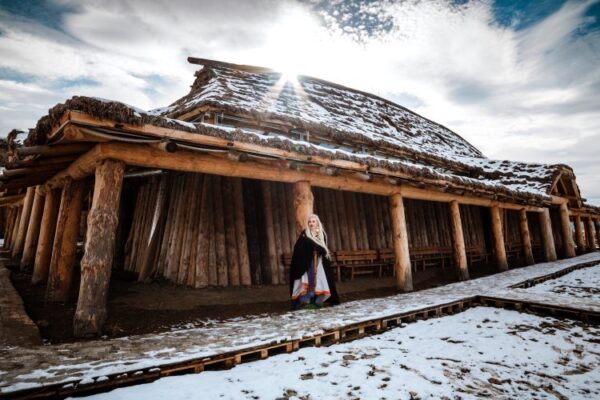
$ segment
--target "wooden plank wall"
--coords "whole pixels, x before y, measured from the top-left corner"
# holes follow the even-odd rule
[[[159,232],[156,257],[152,261],[151,276],[160,276],[179,284],[195,287],[276,284],[288,283],[288,273],[281,255],[292,253],[296,239],[292,184],[186,173],[170,173],[167,178],[166,193],[167,210]],[[388,197],[318,188],[313,188],[315,214],[319,215],[327,232],[331,251],[393,248]],[[125,270],[139,272],[147,250],[153,217],[158,200],[160,176],[147,178],[129,189],[135,196],[131,226],[127,232],[123,264]],[[448,204],[407,199],[405,203],[410,248],[448,248],[452,246]],[[482,207],[460,205],[466,245],[485,251],[486,245]],[[242,208],[243,224],[234,218],[237,207]],[[238,241],[242,229],[245,246]]]

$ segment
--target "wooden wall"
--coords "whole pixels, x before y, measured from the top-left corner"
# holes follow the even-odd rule
[[[193,287],[283,284],[288,282],[288,274],[282,256],[291,255],[296,238],[293,188],[291,184],[197,174],[171,172],[166,174],[165,196],[166,208],[161,221],[157,223],[158,240],[156,256],[151,259],[150,276],[163,277],[176,283]],[[313,188],[315,214],[319,215],[327,232],[330,250],[393,249],[388,197],[318,188]],[[127,182],[124,192],[122,210],[132,210],[131,222],[125,220],[122,235],[126,240],[120,257],[125,270],[139,273],[147,250],[155,212],[158,203],[160,175]],[[452,248],[451,238],[449,204],[406,199],[405,206],[410,248]],[[485,209],[481,207],[460,205],[466,246],[484,251],[486,247]]]

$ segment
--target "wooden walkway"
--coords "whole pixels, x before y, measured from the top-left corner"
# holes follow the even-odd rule
[[[458,283],[424,291],[378,299],[354,302],[316,312],[295,312],[273,317],[239,319],[204,328],[111,340],[29,348],[1,349],[0,374],[0,398],[60,398],[72,395],[87,394],[123,386],[153,381],[161,377],[217,369],[230,368],[240,363],[263,359],[277,354],[291,352],[309,346],[319,346],[352,340],[419,320],[439,317],[459,312],[471,307],[486,306],[499,307],[554,316],[560,316],[600,323],[600,303],[577,301],[563,304],[557,296],[530,295],[513,289],[557,277],[573,270],[599,264],[600,253],[594,253],[567,260],[512,270],[489,277]]]

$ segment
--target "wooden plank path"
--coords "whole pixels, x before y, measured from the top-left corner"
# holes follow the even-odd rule
[[[481,305],[520,310],[597,322],[600,318],[600,304],[581,300],[564,304],[554,296],[531,295],[512,289],[525,281],[544,278],[551,279],[564,271],[587,267],[600,262],[600,253],[591,253],[577,258],[512,270],[492,276],[413,293],[347,303],[340,306],[317,311],[302,311],[275,316],[265,316],[227,321],[200,328],[102,341],[24,348],[14,347],[0,348],[0,398],[60,398],[103,391],[118,387],[148,382],[167,376],[218,369],[230,368],[240,363],[263,359],[277,354],[292,352],[304,347],[325,345],[352,340],[419,320],[439,317]]]

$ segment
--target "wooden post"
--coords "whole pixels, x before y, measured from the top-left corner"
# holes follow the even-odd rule
[[[22,269],[33,267],[35,256],[35,250],[39,236],[39,232],[44,202],[44,196],[41,191],[41,187],[37,186],[34,191],[35,191],[32,209],[27,230],[23,252],[20,265]]]
[[[540,223],[541,233],[544,250],[545,260],[551,262],[549,261],[554,261],[557,259],[554,239],[552,229],[550,214],[550,210],[547,208],[540,213]]]
[[[576,234],[577,254],[581,254],[585,252],[586,245],[585,247],[584,233],[582,227],[582,221],[580,216],[575,216],[574,218],[575,230]]]
[[[450,202],[451,225],[454,260],[458,275],[458,280],[469,280],[469,275],[465,244],[461,218],[459,202],[455,200]]]
[[[249,286],[252,284],[250,263],[248,249],[248,243],[246,231],[245,216],[243,190],[241,178],[233,178],[233,194],[235,217],[236,236],[238,245],[239,265],[240,269],[239,276],[241,285],[245,286]]]
[[[294,202],[296,221],[296,235],[299,235],[307,226],[308,218],[313,212],[313,206],[314,198],[311,189],[310,181],[299,181],[294,184]]]
[[[496,264],[499,270],[504,271],[508,270],[508,263],[507,261],[505,247],[500,209],[498,206],[493,206],[490,208],[491,212],[491,220],[492,230],[494,245],[494,252]]]
[[[14,249],[17,235],[18,233],[20,222],[23,211],[23,206],[17,207],[16,214],[14,221],[10,238],[9,247],[11,251]]]
[[[521,240],[524,254],[525,265],[531,265],[535,263],[533,256],[531,240],[530,236],[528,223],[527,212],[524,208],[519,211],[519,223]]]
[[[116,231],[118,223],[119,204],[125,167],[124,163],[111,160],[106,160],[96,167],[94,189],[92,205],[88,217],[87,231],[84,256],[81,262],[81,281],[78,301],[74,319],[74,335],[79,337],[100,332],[106,318],[106,304],[114,252]]]
[[[167,184],[168,174],[163,173],[160,178],[157,196],[157,200],[155,205],[149,234],[147,244],[141,260],[141,265],[138,277],[138,282],[143,282],[150,276],[152,268],[152,264],[156,263],[155,258],[158,252],[159,234],[164,226],[166,213],[165,206],[167,191]]]
[[[262,190],[266,233],[267,239],[267,244],[266,242],[269,266],[268,270],[267,283],[274,284],[278,284],[279,282],[278,266],[273,218],[272,207],[271,184],[267,181],[261,181]],[[296,215],[298,215],[298,209],[296,209]]]
[[[32,276],[32,284],[36,284],[45,283],[48,279],[48,275],[49,267],[51,262],[53,243],[55,235],[57,218],[60,202],[61,193],[60,189],[53,189],[47,188],[46,192],[39,236],[35,258],[34,268]]]
[[[599,250],[600,248],[600,220],[596,220],[595,223],[596,239]]]
[[[573,235],[571,231],[569,213],[568,207],[566,202],[560,205],[561,228],[564,246],[564,254],[566,258],[570,258],[576,256],[575,248],[575,244],[573,239]]]
[[[35,194],[35,187],[28,187],[27,190],[20,219],[16,238],[14,247],[12,251],[12,257],[15,258],[23,252],[25,238],[29,222],[32,207]]]
[[[596,234],[595,233],[595,229],[593,221],[591,217],[587,217],[586,220],[586,224],[587,250],[591,252],[596,250],[595,239]]]
[[[390,198],[390,210],[392,225],[395,262],[394,266],[396,278],[397,289],[404,292],[412,291],[413,287],[412,274],[409,251],[408,236],[406,226],[406,221],[402,196],[399,194],[393,194]]]
[[[76,249],[82,205],[84,183],[81,181],[76,181],[68,179],[65,184],[62,191],[61,200],[56,226],[56,232],[53,245],[51,261],[49,269],[49,277],[46,295],[48,301],[65,302],[68,300],[76,254]]]

